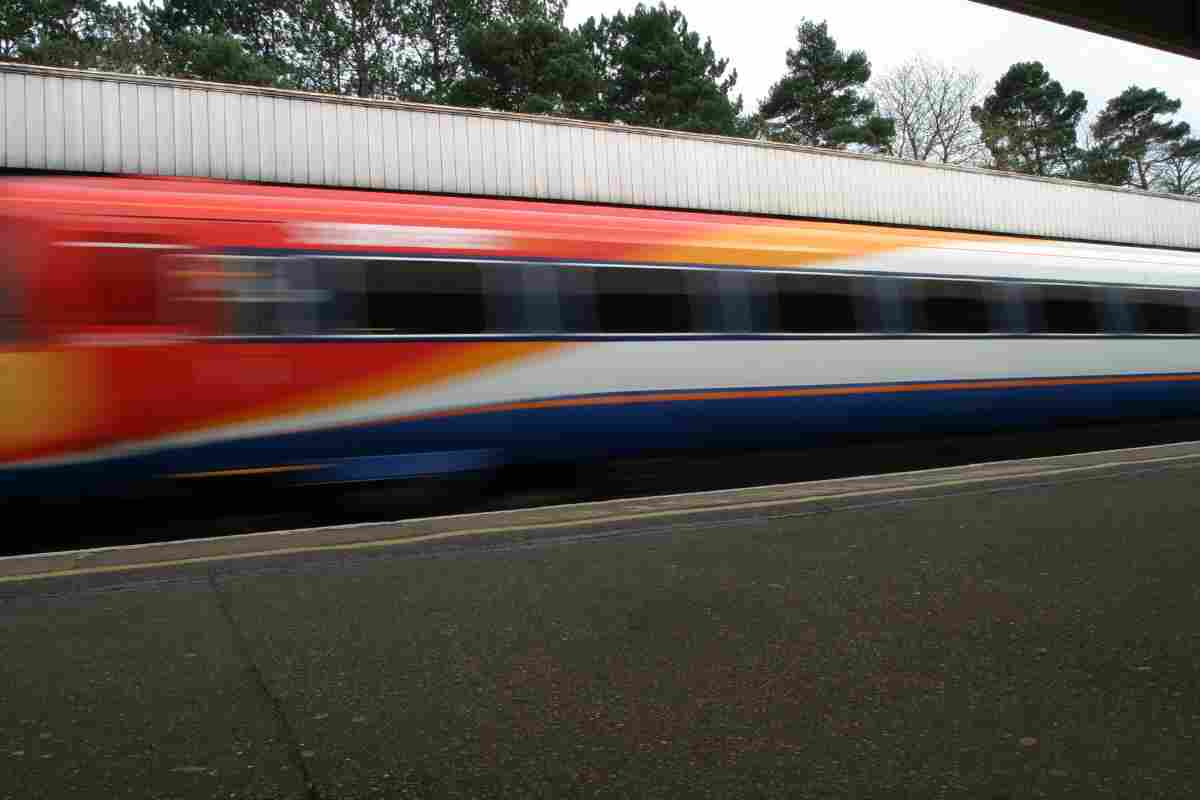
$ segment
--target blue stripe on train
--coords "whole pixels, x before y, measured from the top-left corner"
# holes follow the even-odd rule
[[[1050,429],[1064,424],[1190,416],[1200,408],[1200,382],[1167,380],[1151,382],[989,389],[934,389],[911,392],[876,392],[848,395],[659,401],[495,411],[227,441],[77,466],[11,470],[0,473],[0,489],[13,493],[91,490],[102,491],[134,480],[172,474],[322,463],[321,469],[279,474],[285,480],[355,480],[446,473],[507,463],[630,456],[655,451],[733,447],[796,447],[834,443],[849,436],[864,437],[897,434],[949,434],[992,431]]]

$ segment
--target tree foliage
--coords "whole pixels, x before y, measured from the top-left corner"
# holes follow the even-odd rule
[[[1200,196],[1200,139],[1189,138],[1173,144],[1167,148],[1167,156],[1157,165],[1155,188],[1168,192],[1194,196]]]
[[[392,66],[393,84],[401,89],[399,96],[434,102],[450,102],[460,82],[473,77],[463,45],[467,33],[494,23],[504,25],[535,19],[550,21],[561,29],[565,11],[565,0],[386,0],[393,6],[390,18],[395,39],[389,48],[396,60]]]
[[[1093,183],[1115,186],[1125,185],[1128,179],[1129,171],[1127,163],[1102,144],[1094,144],[1087,147],[1077,148],[1063,176],[1071,179]]]
[[[549,113],[570,116],[584,116],[595,103],[601,87],[587,43],[578,33],[564,29],[560,23],[543,17],[528,17],[512,22],[498,20],[469,28],[462,37],[461,46],[468,76],[454,85],[449,98],[453,104],[529,113]]]
[[[1108,169],[1121,179],[1117,182],[1148,190],[1156,183],[1160,168],[1171,156],[1172,148],[1187,139],[1190,132],[1189,123],[1159,118],[1177,113],[1181,107],[1181,100],[1168,98],[1161,90],[1131,86],[1118,96],[1109,100],[1092,125],[1091,131],[1100,149],[1112,163]]]
[[[270,12],[262,3],[202,2],[195,0],[165,0],[157,5],[140,4],[139,12],[143,28],[142,43],[146,70],[161,75],[253,85],[279,84],[285,65],[282,59],[263,56],[262,51],[271,49],[239,35],[250,10],[269,16]],[[256,17],[254,25],[264,26],[263,19]]]
[[[17,59],[41,65],[129,72],[138,72],[145,60],[136,10],[98,0],[0,0],[0,58]]]
[[[405,97],[411,93],[411,82],[405,73],[403,60],[406,40],[406,20],[399,15],[407,7],[399,0],[301,0],[293,17],[293,29],[289,51],[292,82],[306,90],[371,97]]]
[[[774,84],[760,110],[770,137],[782,141],[840,149],[855,143],[885,152],[890,150],[895,134],[894,121],[877,115],[875,102],[861,91],[871,76],[871,66],[864,51],[842,52],[829,34],[827,23],[804,20],[797,30],[797,48],[787,50],[787,72],[781,80]]]
[[[1011,66],[980,105],[972,107],[972,117],[981,128],[983,141],[992,155],[993,166],[998,169],[1043,176],[1068,174],[1076,157],[1077,127],[1087,108],[1086,97],[1079,91],[1065,92],[1060,83],[1053,80],[1040,62],[1021,62]]]
[[[455,83],[465,76],[465,60],[459,46],[460,35],[469,28],[484,21],[483,6],[474,0],[409,0],[403,12],[404,26],[408,34],[408,50],[406,64],[406,76],[411,96],[434,102],[445,102]]]
[[[717,57],[710,39],[701,40],[678,9],[668,9],[664,3],[651,7],[640,3],[629,16],[619,11],[614,17],[591,18],[578,29],[591,51],[596,71],[603,83],[603,91],[596,97],[591,110],[592,118],[641,126],[730,135],[741,133],[742,97],[729,97],[737,81],[737,70],[728,70],[728,60]]]
[[[160,74],[195,79],[247,85],[279,85],[282,77],[268,62],[248,52],[239,40],[227,34],[193,33],[180,33],[171,38],[170,47],[161,51],[161,68],[155,71]]]

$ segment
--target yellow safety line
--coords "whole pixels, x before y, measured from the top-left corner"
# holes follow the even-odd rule
[[[1111,462],[1045,471],[967,478],[916,485],[886,487],[855,492],[845,492],[799,498],[790,498],[625,514],[615,514],[592,518],[496,527],[488,527],[367,541],[277,548],[244,553],[220,554],[134,564],[88,567],[12,576],[0,576],[0,584],[45,578],[107,573],[161,567],[170,567],[201,563],[327,551],[347,551],[426,542],[458,537],[492,535],[524,530],[543,530],[670,517],[708,512],[767,508],[785,505],[801,505],[830,500],[977,484],[1018,478],[1045,477],[1124,466],[1137,466],[1200,458],[1194,454],[1126,462]],[[631,501],[645,501],[653,498],[630,498]]]

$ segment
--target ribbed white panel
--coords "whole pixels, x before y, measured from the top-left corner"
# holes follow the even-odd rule
[[[1181,248],[1200,249],[1200,202],[1192,199],[766,143],[480,111],[27,66],[0,63],[0,168],[211,177],[224,179],[636,205],[789,216]]]

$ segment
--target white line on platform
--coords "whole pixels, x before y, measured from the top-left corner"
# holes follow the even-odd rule
[[[1196,460],[1200,461],[1200,441],[955,466],[799,483],[779,484],[474,513],[222,536],[0,557],[0,583],[59,576],[79,575],[331,550],[347,550],[435,541],[458,537],[608,524],[729,510],[747,510],[968,485]]]

